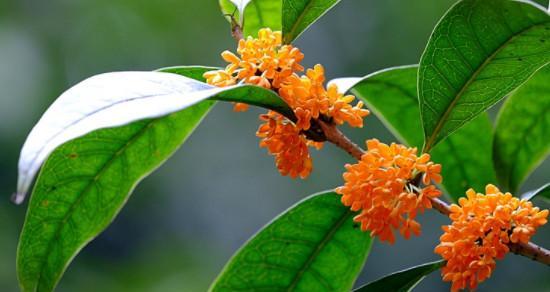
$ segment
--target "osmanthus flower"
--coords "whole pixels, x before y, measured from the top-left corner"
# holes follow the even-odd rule
[[[288,105],[293,111],[296,117],[294,122],[274,112],[259,117],[265,122],[256,133],[262,140],[260,144],[276,157],[276,163],[281,174],[304,178],[308,176],[312,168],[312,163],[308,146],[319,148],[322,144],[308,139],[305,133],[311,128],[312,121],[321,118],[325,121],[339,125],[345,123],[353,127],[363,127],[363,117],[368,115],[369,111],[363,108],[363,103],[359,102],[354,106],[350,105],[356,97],[349,95],[345,95],[339,92],[336,85],[325,87],[325,72],[323,66],[318,64],[301,76],[296,73],[304,71],[304,67],[300,63],[304,57],[303,53],[295,46],[282,44],[282,33],[278,31],[274,32],[267,28],[259,30],[258,38],[249,37],[238,42],[237,54],[227,51],[222,52],[222,58],[229,63],[224,69],[206,72],[204,76],[209,84],[221,87],[230,86],[239,83],[251,84],[275,91]],[[235,103],[234,111],[244,111],[248,109],[248,105],[240,103]]]
[[[391,243],[395,241],[394,231],[398,230],[407,240],[412,234],[419,235],[421,230],[420,224],[415,220],[417,213],[432,207],[430,199],[441,196],[441,192],[432,184],[441,182],[440,165],[430,162],[430,154],[423,154],[417,157],[417,149],[393,143],[389,146],[375,139],[366,141],[367,150],[358,163],[345,165],[347,170],[343,175],[345,182],[343,186],[337,188],[336,192],[342,195],[341,200],[345,206],[350,206],[352,211],[361,211],[353,220],[361,223],[361,230],[370,231],[372,236],[376,236],[382,241],[387,241]],[[422,178],[423,186],[419,182],[418,178]]]
[[[209,84],[222,87],[236,84],[240,80],[245,83],[260,86],[269,89],[277,90],[285,80],[295,72],[305,70],[300,64],[304,57],[300,50],[290,45],[282,45],[282,33],[279,31],[274,32],[267,28],[259,30],[258,38],[247,37],[249,38],[239,40],[237,51],[238,56],[229,51],[225,51],[221,54],[223,59],[230,64],[223,70],[218,70],[206,72],[204,76]],[[239,111],[247,110],[248,106],[244,104],[237,104],[234,110]]]
[[[312,69],[308,69],[305,76],[291,75],[282,84],[278,92],[283,99],[295,112],[298,120],[297,125],[300,129],[307,130],[310,128],[310,123],[311,119],[317,119],[321,115],[331,118],[336,124],[340,125],[346,122],[353,127],[363,127],[363,118],[369,114],[369,110],[363,109],[364,104],[360,101],[354,107],[349,104],[356,98],[352,95],[344,95],[338,92],[338,87],[334,84],[330,85],[328,89],[324,88],[325,78],[325,71],[322,65],[318,64]]]
[[[451,225],[443,226],[444,234],[440,237],[441,243],[435,248],[435,252],[441,255],[448,262],[442,269],[443,280],[452,282],[451,290],[455,291],[468,288],[475,289],[479,283],[489,278],[496,265],[495,259],[502,259],[509,251],[508,243],[528,243],[538,227],[546,223],[549,211],[545,210],[541,211],[538,207],[533,207],[532,202],[514,197],[509,193],[503,193],[493,185],[486,185],[485,194],[477,193],[472,189],[466,192],[467,197],[459,199],[459,205],[451,204]]]
[[[275,160],[279,171],[282,175],[288,175],[293,178],[300,176],[302,178],[309,176],[313,166],[311,157],[309,152],[308,145],[320,149],[324,143],[314,142],[307,139],[294,124],[284,117],[276,112],[271,111],[260,117],[264,122],[259,128],[256,135],[261,138],[260,147],[266,147],[271,154],[275,156]]]

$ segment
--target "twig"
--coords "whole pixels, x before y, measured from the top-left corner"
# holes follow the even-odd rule
[[[317,120],[317,121],[324,133],[326,140],[334,144],[339,147],[358,160],[360,160],[364,152],[359,146],[354,143],[348,138],[333,124],[328,123],[320,119]]]
[[[345,151],[358,160],[360,160],[365,151],[343,134],[334,124],[323,121],[319,119],[317,121],[323,130],[326,138],[328,142],[332,143]],[[550,251],[531,242],[526,244],[520,243],[509,243],[508,246],[511,252],[529,258],[533,260],[550,266]],[[442,214],[447,216],[451,213],[450,206],[444,201],[438,198],[432,198],[431,201],[433,208]]]
[[[509,244],[510,251],[516,254],[524,256],[533,260],[550,266],[550,251],[546,249],[531,242],[525,244],[523,243]]]
[[[438,198],[431,198],[431,203],[433,208],[438,211],[442,214],[448,216],[451,214],[450,206],[444,201]]]
[[[231,33],[234,39],[238,42],[242,39],[243,39],[243,34],[242,25],[237,21],[235,17],[235,12],[236,14],[237,10],[236,8],[235,11],[231,14],[225,14],[225,16],[230,18],[231,26]]]
[[[237,24],[233,25],[232,23],[232,35],[234,39],[238,42],[242,39],[243,39],[243,34],[242,27],[239,25]]]

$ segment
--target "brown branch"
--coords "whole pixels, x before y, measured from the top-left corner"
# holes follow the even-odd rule
[[[362,155],[366,152],[354,143],[347,137],[333,124],[319,119],[317,122],[323,131],[327,141],[332,143],[345,151],[358,160],[361,160]],[[530,242],[526,244],[520,243],[509,243],[508,246],[513,253],[529,258],[533,260],[550,266],[550,251],[533,243]],[[444,201],[438,198],[433,198],[431,201],[433,208],[442,214],[447,216],[451,213],[450,206]]]
[[[449,216],[451,212],[450,207],[446,202],[438,198],[432,198],[431,201],[432,207],[439,212],[444,215]]]
[[[231,25],[231,34],[234,39],[239,43],[240,40],[243,39],[243,32],[242,25],[235,19],[234,14],[230,15],[226,15],[230,17]]]
[[[243,39],[243,34],[242,27],[236,23],[232,25],[231,33],[234,39],[238,42],[242,39]]]
[[[343,134],[334,124],[326,122],[320,119],[317,121],[324,133],[327,141],[331,142],[345,151],[357,160],[361,160],[361,158],[364,153],[363,149],[362,149]]]
[[[550,266],[550,251],[531,242],[526,244],[522,243],[509,244],[510,251],[516,254],[524,256],[533,260]]]

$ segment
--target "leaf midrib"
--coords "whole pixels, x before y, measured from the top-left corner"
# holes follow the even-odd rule
[[[353,215],[353,212],[347,210],[331,227],[328,232],[322,239],[319,243],[316,248],[308,257],[305,263],[299,270],[287,289],[287,291],[294,291],[294,290],[300,281],[304,273],[309,269],[316,258],[322,251],[324,248],[336,233],[341,226],[347,221],[347,219]]]
[[[290,36],[294,39],[293,35],[294,36],[299,24],[303,19],[304,18],[306,13],[310,10],[312,5],[313,5],[314,0],[309,0],[308,2],[292,26],[291,29],[285,37],[284,36],[285,42],[289,43],[291,40],[288,39],[287,36]]]
[[[439,135],[439,133],[446,122],[455,105],[469,87],[476,79],[476,78],[495,57],[499,53],[513,41],[520,36],[528,31],[540,27],[550,22],[548,21],[535,24],[514,34],[509,38],[501,45],[490,55],[486,59],[474,72],[467,82],[462,86],[460,90],[455,96],[439,120],[432,134],[428,139],[425,144],[422,152],[429,152],[435,140]]]
[[[165,118],[161,118],[152,120],[144,125],[139,131],[130,138],[128,142],[115,152],[111,159],[104,163],[98,173],[86,186],[77,199],[71,206],[69,210],[62,220],[58,226],[54,235],[49,242],[46,251],[46,255],[44,258],[48,258],[49,252],[51,248],[53,243],[59,239],[62,228],[61,228],[69,219],[72,216],[75,209],[80,203],[88,192],[93,184],[100,179],[103,174],[122,154],[127,149],[136,141],[144,135],[148,129],[152,127],[154,123],[155,123]],[[38,289],[42,276],[44,273],[45,264],[42,264],[40,270],[36,283],[36,288]],[[57,282],[57,278],[53,281]]]

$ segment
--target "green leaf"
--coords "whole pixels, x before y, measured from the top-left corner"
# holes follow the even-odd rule
[[[501,0],[464,0],[452,7],[437,25],[421,58],[418,79],[421,110],[425,139],[425,149],[429,150],[440,141],[470,121],[497,102],[524,82],[536,71],[550,61],[550,17],[547,13],[531,3],[525,2]]]
[[[184,109],[205,100],[210,99],[243,102],[276,110],[294,120],[294,114],[275,92],[260,87],[242,84],[223,88],[218,88],[190,78],[164,72],[114,72],[97,75],[82,81],[66,91],[50,106],[28,136],[22,148],[18,168],[19,173],[17,191],[13,201],[20,203],[26,195],[39,168],[50,154],[58,147],[64,143],[85,135],[95,130],[120,126],[144,119],[161,117]]]
[[[245,37],[250,36],[257,37],[258,31],[262,28],[270,28],[275,31],[278,31],[282,29],[282,0],[254,0],[245,8],[243,34]],[[235,5],[228,0],[220,0],[220,5],[223,13],[227,15],[233,14],[236,10]],[[238,11],[235,16],[238,20],[239,16]]]
[[[414,147],[421,147],[423,141],[418,104],[416,80],[418,65],[412,65],[406,66],[390,68],[375,72],[366,76],[352,88],[351,92],[364,102],[367,106],[401,142]]]
[[[543,186],[535,190],[530,191],[525,193],[521,196],[522,199],[531,200],[537,196],[541,196],[547,199],[550,199],[550,183],[548,183]]]
[[[204,101],[187,109],[161,118],[144,120],[120,127],[98,130],[63,145],[55,150],[48,158],[39,175],[30,201],[17,252],[17,269],[20,285],[23,291],[52,291],[75,255],[109,225],[123,206],[137,183],[165,161],[184,141],[185,141],[213,105],[214,101]],[[192,68],[187,77],[198,77],[199,68]],[[186,76],[185,70],[181,69],[179,73]]]
[[[497,118],[493,150],[494,163],[500,183],[513,193],[517,192],[522,183],[528,176],[550,153],[550,65],[540,70],[526,83],[516,91],[512,95],[504,104]]]
[[[212,287],[212,291],[349,291],[353,284],[370,250],[372,240],[368,233],[361,232],[358,225],[353,222],[353,213],[340,203],[340,196],[332,192],[324,192],[310,197],[294,206],[275,219],[245,244],[228,263]]]
[[[39,169],[50,154],[58,147],[64,143],[87,134],[95,130],[125,125],[135,121],[162,116],[182,110],[207,99],[215,94],[225,91],[231,88],[217,88],[190,78],[159,72],[113,72],[94,76],[80,82],[66,91],[48,108],[39,121],[33,128],[27,138],[22,148],[18,166],[18,176],[17,191],[14,201],[19,204],[27,193]]]
[[[484,189],[486,185],[496,181],[496,176],[492,161],[492,125],[488,115],[484,113],[473,120],[433,148],[431,153],[433,161],[442,164],[443,186],[450,196],[456,202],[460,197],[464,197],[467,189],[472,188],[477,190]]]
[[[283,38],[285,43],[290,43],[294,40],[313,23],[339,2],[341,0],[283,0],[282,11],[282,24]]]
[[[161,72],[177,74],[203,82],[205,81],[203,74],[209,71],[218,70],[221,69],[216,67],[198,66],[175,66],[171,67],[167,67],[156,70],[156,71]]]
[[[542,6],[543,8],[548,9],[549,7],[549,0],[534,0],[532,1]]]
[[[96,130],[76,139],[72,139],[55,149],[48,157],[37,179],[26,217],[18,248],[17,261],[18,276],[23,291],[52,291],[69,264],[79,251],[109,225],[123,206],[137,183],[165,161],[188,137],[213,105],[215,100],[245,102],[279,111],[293,113],[273,91],[254,86],[245,85],[221,91],[210,100],[206,100],[180,111],[165,115],[159,118],[141,120],[124,126]],[[204,82],[202,74],[214,68],[194,66],[165,68],[158,71],[178,74]]]
[[[186,109],[160,118],[138,121],[122,127],[97,130],[84,136],[66,143],[50,154],[38,177],[29,206],[18,249],[18,274],[21,286],[24,291],[52,291],[73,257],[89,242],[108,226],[123,206],[136,184],[144,177],[165,161],[187,138],[213,105],[215,101],[205,101]],[[233,101],[248,102],[284,112],[287,108],[273,92],[254,86],[242,86],[223,93],[212,99]],[[160,70],[204,81],[201,74],[213,68],[203,67],[174,67]],[[258,99],[252,101],[252,96]]]
[[[131,192],[138,182],[166,160],[184,141],[191,133],[214,103],[206,101],[175,114],[162,118],[137,122],[122,127],[99,130],[65,144],[52,153],[40,172],[31,198],[18,249],[17,266],[20,285],[24,291],[52,291],[70,262],[79,251],[109,225],[126,202]]]
[[[376,292],[380,291],[389,292],[403,292],[412,291],[413,288],[429,274],[439,269],[444,265],[444,261],[440,261],[432,262],[414,267],[398,272],[389,275],[365,285],[353,291],[356,292]]]
[[[368,75],[353,87],[351,92],[364,101],[367,106],[390,130],[401,142],[410,146],[420,147],[422,143],[422,128],[420,120],[420,112],[416,95],[417,66],[404,66],[384,70]],[[492,127],[487,115],[483,114],[469,124],[441,143],[430,152],[434,161],[442,164],[443,186],[449,195],[455,200],[463,196],[466,190],[471,187],[482,189],[486,184],[495,182],[495,172],[492,165]]]

